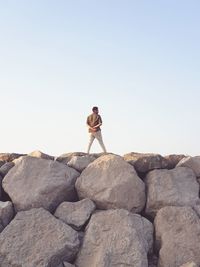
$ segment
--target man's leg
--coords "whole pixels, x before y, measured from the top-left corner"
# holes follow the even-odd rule
[[[89,154],[91,146],[95,138],[93,134],[91,133],[90,132],[90,137],[88,146],[87,153]]]
[[[104,153],[105,152],[106,153],[107,152],[105,146],[103,142],[101,131],[96,131],[98,132],[94,132],[96,133],[94,134],[96,139],[97,139]]]

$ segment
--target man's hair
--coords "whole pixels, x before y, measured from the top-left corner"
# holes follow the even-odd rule
[[[98,110],[98,107],[96,106],[95,105],[92,109],[92,111]]]

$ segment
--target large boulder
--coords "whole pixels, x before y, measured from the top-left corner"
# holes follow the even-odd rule
[[[159,255],[159,267],[179,267],[183,264],[193,261],[199,266],[200,264],[200,255],[199,251],[200,237],[200,220],[194,210],[190,207],[177,207],[169,206],[163,208],[159,210],[155,218],[154,223],[155,225],[156,247],[158,251],[160,248]]]
[[[81,172],[92,162],[96,159],[95,157],[90,155],[85,155],[87,156],[73,156],[69,162],[67,164],[68,166],[73,168],[80,172]]]
[[[38,150],[34,151],[28,154],[28,156],[30,156],[40,158],[51,160],[54,160],[54,156],[51,156],[42,152]]]
[[[72,201],[76,200],[75,184],[76,180],[79,175],[77,171],[63,164],[54,161],[36,158],[27,156],[29,157],[25,157],[15,165],[3,179],[3,187],[6,192],[10,197],[15,206],[16,211],[27,210],[33,208],[43,207],[50,211],[54,211],[57,206],[64,201]]]
[[[14,215],[14,210],[12,202],[8,201],[4,202],[0,201],[0,222],[3,227],[6,227],[10,222],[13,219]]]
[[[114,210],[100,211],[93,214],[87,227],[82,245],[77,257],[75,264],[78,267],[99,266],[97,267],[118,266],[148,267],[148,263],[147,254],[152,250],[153,240],[153,225],[146,219],[137,214],[133,214],[125,210],[120,210]]]
[[[100,157],[93,162],[85,169],[77,180],[76,184],[76,188],[80,199],[88,198],[94,201],[98,209],[102,209],[123,208],[135,212],[140,212],[144,207],[146,198],[145,193],[145,186],[143,181],[138,177],[136,172],[131,165],[124,161],[122,157],[114,155],[106,155]]]
[[[182,159],[177,165],[177,166],[182,167],[187,167],[192,169],[197,177],[200,178],[200,156],[196,156],[194,157],[187,157]]]
[[[167,168],[168,164],[168,162],[165,158],[158,154],[146,153],[142,153],[130,152],[132,153],[125,154],[123,157],[127,162],[134,166],[135,170],[139,173],[146,173],[150,171],[150,170],[157,169]]]
[[[154,217],[159,209],[165,206],[192,206],[196,205],[199,201],[199,185],[197,181],[194,173],[191,169],[184,167],[178,167],[171,170],[154,170],[148,173],[145,180],[146,185],[147,189],[147,198],[146,209],[145,211],[148,216]]]
[[[92,213],[95,209],[95,204],[89,199],[83,199],[83,200],[76,202],[64,202],[60,204],[56,210],[54,216],[62,220],[64,222],[68,224],[76,230],[81,230],[82,226],[83,227],[90,217]]]
[[[7,267],[19,266],[28,267],[47,267],[45,266],[57,267],[62,261],[72,261],[78,251],[80,242],[79,241],[77,232],[75,231],[69,226],[57,219],[47,211],[42,208],[19,212],[16,216],[0,235],[0,267]]]

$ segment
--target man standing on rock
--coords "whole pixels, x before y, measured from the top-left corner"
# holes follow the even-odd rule
[[[87,117],[87,124],[90,136],[90,138],[88,146],[87,153],[91,152],[90,151],[91,146],[95,138],[97,139],[104,153],[105,151],[106,153],[106,149],[103,142],[100,126],[102,125],[102,121],[101,116],[97,113],[99,113],[98,106],[97,108],[96,106],[92,108],[93,113]]]

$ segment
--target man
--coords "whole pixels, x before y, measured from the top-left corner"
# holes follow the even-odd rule
[[[101,116],[97,113],[99,113],[98,106],[97,108],[96,106],[92,108],[93,113],[87,117],[87,124],[90,135],[90,138],[88,146],[87,153],[89,154],[91,146],[95,138],[97,139],[104,153],[105,151],[106,153],[106,149],[103,142],[101,132],[100,126],[102,125],[102,121]]]

